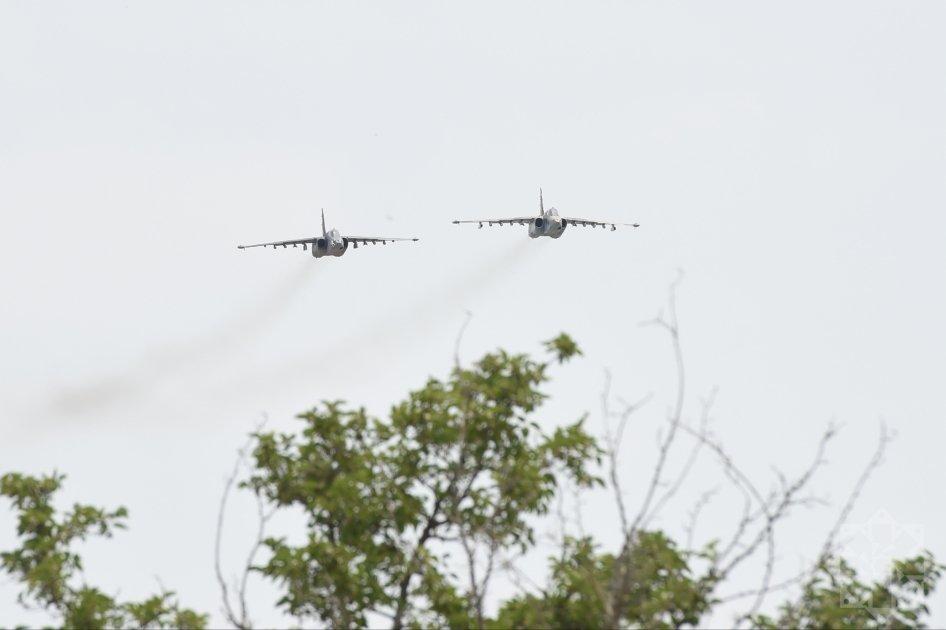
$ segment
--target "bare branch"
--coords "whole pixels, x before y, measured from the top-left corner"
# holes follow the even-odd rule
[[[483,611],[489,582],[492,576],[494,564],[498,549],[498,542],[494,539],[490,541],[485,570],[483,578],[478,586],[476,595],[477,609],[477,618],[478,626],[481,630],[485,627],[485,623]]]
[[[556,542],[561,544],[564,547],[567,536],[567,519],[564,510],[564,493],[558,491],[556,498],[557,498],[556,505],[556,515],[559,527],[559,538]]]
[[[582,487],[576,483],[572,484],[575,516],[574,516],[579,535],[582,539],[586,537],[583,518],[581,495],[582,495]]]
[[[619,415],[620,419],[617,430],[614,437],[615,451],[615,458],[617,457],[623,440],[623,433],[629,418],[646,404],[653,398],[653,393],[649,393],[635,403],[628,403],[621,398],[617,397],[618,401],[624,405],[624,409]]]
[[[689,514],[689,520],[684,526],[684,530],[687,534],[687,538],[686,549],[692,549],[694,533],[698,517],[703,508],[707,505],[714,495],[719,491],[718,487],[703,493]]]
[[[617,459],[623,431],[629,416],[638,406],[625,405],[624,414],[613,414],[609,407],[611,376],[607,371],[602,403],[611,479],[619,511],[624,538],[622,548],[615,560],[605,605],[606,625],[616,628],[622,616],[620,598],[631,585],[633,569],[629,564],[630,555],[641,531],[649,527],[665,506],[678,492],[690,473],[701,449],[705,446],[715,454],[724,474],[743,497],[743,510],[731,539],[714,557],[707,577],[712,585],[722,582],[738,567],[765,547],[765,561],[759,588],[734,593],[716,601],[731,601],[748,597],[754,598],[748,611],[734,620],[735,628],[753,620],[770,594],[811,580],[837,550],[840,529],[848,517],[869,476],[882,462],[884,450],[890,439],[885,425],[881,422],[881,435],[877,450],[858,480],[829,534],[814,565],[787,580],[773,584],[777,559],[775,527],[790,515],[792,508],[825,505],[826,501],[808,490],[815,473],[828,463],[825,458],[827,445],[837,434],[838,428],[831,422],[819,439],[813,461],[794,479],[773,468],[774,480],[770,489],[764,492],[738,467],[719,441],[713,438],[707,428],[715,391],[704,404],[699,429],[690,428],[683,420],[686,381],[675,304],[675,291],[679,279],[670,286],[668,315],[661,312],[655,319],[641,324],[661,327],[669,333],[672,341],[677,371],[676,399],[668,413],[666,430],[659,430],[657,436],[658,457],[639,512],[629,524],[617,471]],[[674,481],[664,479],[671,449],[681,430],[697,440]],[[716,493],[717,488],[702,495],[690,513],[685,529],[688,549],[692,547],[696,522],[702,510]],[[617,429],[612,431],[611,420],[619,417]],[[789,626],[796,620],[788,618]]]
[[[660,483],[667,456],[676,436],[677,431],[680,426],[685,395],[685,373],[676,315],[675,302],[675,295],[676,287],[683,275],[670,286],[668,302],[669,306],[669,320],[665,320],[661,315],[650,323],[666,328],[671,336],[674,351],[677,373],[677,393],[675,407],[669,419],[670,428],[666,437],[660,442],[658,460],[642,506],[638,514],[625,533],[626,542],[630,542],[636,532],[640,528],[650,509],[650,505]]]
[[[632,548],[638,532],[650,512],[650,507],[659,486],[661,486],[663,472],[669,452],[681,423],[685,392],[685,373],[675,307],[675,295],[676,287],[682,279],[682,274],[670,285],[668,302],[669,308],[669,320],[664,318],[662,313],[653,321],[644,323],[664,327],[670,334],[674,351],[677,374],[677,393],[675,406],[668,420],[670,426],[666,438],[658,438],[659,448],[658,460],[640,510],[629,526],[622,522],[624,540],[611,577],[606,604],[606,624],[610,627],[616,627],[621,617],[617,602],[623,599],[622,595],[630,587],[630,578],[628,562]],[[623,512],[623,502],[619,503]],[[616,473],[612,476],[616,479]]]
[[[767,588],[767,592],[772,593],[789,588],[803,581],[808,575],[810,571],[806,568],[805,570],[788,579]],[[725,603],[752,596],[758,595],[762,589],[751,589],[734,593],[717,598],[717,603]]]
[[[650,514],[646,516],[640,526],[643,529],[647,527],[652,519],[656,517],[664,506],[676,493],[682,485],[691,470],[704,443],[703,440],[696,440],[690,455],[676,480],[671,486],[657,502]],[[706,436],[709,419],[709,412],[714,402],[717,391],[714,389],[711,393],[708,399],[703,401],[703,411],[701,415],[701,421],[699,435]]]
[[[609,405],[611,376],[610,370],[605,369],[605,386],[601,396],[602,412],[607,450],[606,454],[609,464],[609,472],[621,522],[622,535],[626,536],[628,531],[628,519],[618,472],[618,456],[625,426],[631,416],[652,398],[652,394],[647,395],[635,404],[631,404],[621,401],[624,405],[624,410],[618,415],[619,419],[617,430],[612,434],[609,420],[612,416]]]
[[[456,367],[459,371],[461,365],[460,361],[459,352],[462,339],[466,329],[472,318],[472,311],[465,311],[466,317],[458,333],[455,344],[454,361]]]
[[[627,529],[627,518],[626,509],[623,502],[623,495],[617,473],[617,465],[616,461],[617,453],[615,440],[610,427],[610,409],[609,405],[611,374],[609,369],[605,369],[605,385],[601,397],[602,415],[605,431],[605,437],[610,468],[610,475],[621,522],[622,535]]]
[[[806,582],[801,590],[800,598],[810,589],[816,577],[818,570],[824,567],[832,555],[837,552],[836,541],[842,526],[846,521],[872,472],[883,463],[883,456],[887,446],[894,438],[888,433],[886,425],[881,419],[880,428],[880,435],[877,448],[859,478],[828,535],[816,560],[807,571],[803,572],[798,580]],[[787,615],[789,624],[794,624],[800,605],[800,599],[789,609]]]
[[[248,577],[255,555],[263,543],[265,525],[274,512],[264,517],[262,498],[257,494],[258,510],[260,519],[257,537],[248,557],[247,563],[239,583],[235,577],[232,586],[235,592],[240,614],[236,614],[231,604],[230,593],[221,569],[221,546],[226,505],[229,494],[239,475],[240,468],[244,465],[255,438],[251,437],[238,453],[232,472],[226,480],[219,508],[215,540],[215,558],[214,563],[216,578],[221,589],[224,615],[230,623],[240,630],[249,630],[253,627],[248,615],[246,601],[246,590]],[[253,434],[259,433],[268,421],[265,413],[263,419],[257,426]]]
[[[522,558],[526,554],[518,553],[515,558],[501,557],[500,564],[501,569],[509,574],[511,579],[514,584],[521,592],[527,593],[531,590],[522,584],[528,581],[530,588],[536,592],[544,592],[544,589],[527,574],[516,566],[516,561]]]
[[[725,474],[743,496],[743,508],[742,515],[738,523],[735,531],[729,543],[720,553],[717,557],[715,564],[719,564],[725,558],[737,548],[749,526],[755,519],[752,515],[752,510],[753,500],[750,494],[730,471],[726,468]]]
[[[778,497],[768,501],[763,501],[756,492],[756,497],[759,501],[765,514],[765,523],[763,528],[743,551],[732,559],[719,573],[721,579],[727,575],[739,564],[754,553],[757,548],[770,535],[775,523],[787,515],[789,509],[797,503],[794,498],[797,493],[805,487],[817,470],[825,463],[824,452],[827,444],[836,434],[836,429],[832,423],[827,429],[820,440],[814,460],[796,481],[784,490]],[[740,476],[745,479],[744,475],[739,471]]]
[[[459,507],[462,500],[468,493],[480,470],[475,470],[462,492],[458,491],[458,486],[466,469],[467,451],[468,447],[466,435],[469,407],[469,392],[464,382],[464,377],[459,355],[459,350],[463,335],[472,317],[472,312],[466,311],[467,316],[458,333],[455,344],[454,363],[461,394],[462,406],[459,419],[460,424],[457,445],[457,460],[447,488],[441,493],[438,488],[431,488],[434,496],[434,502],[423,530],[410,552],[409,564],[412,568],[402,578],[399,585],[399,594],[395,601],[392,628],[398,629],[402,627],[404,615],[407,613],[410,582],[422,569],[420,561],[420,553],[427,540],[433,538],[449,540],[437,534],[436,529],[448,521],[438,521],[437,516],[445,500],[452,500],[452,511],[445,516],[459,528],[460,540],[469,557],[469,544],[459,516]]]
[[[881,420],[880,427],[880,436],[877,449],[856,483],[835,524],[830,531],[822,548],[817,565],[822,564],[833,553],[836,540],[841,528],[846,521],[872,472],[883,463],[883,457],[886,447],[895,436],[888,435],[886,424]]]
[[[734,620],[734,628],[738,628],[744,620],[750,620],[759,610],[766,596],[770,591],[770,583],[772,574],[774,570],[775,558],[774,532],[770,526],[766,531],[767,555],[766,564],[761,587],[758,591],[754,602],[749,611]]]
[[[243,449],[241,449],[231,474],[226,480],[218,514],[215,545],[215,571],[217,580],[222,592],[223,606],[223,612],[228,621],[241,630],[247,630],[250,626],[243,625],[241,618],[236,615],[231,607],[227,583],[223,576],[220,561],[220,551],[226,503],[230,491],[239,473],[240,468],[243,462]]]

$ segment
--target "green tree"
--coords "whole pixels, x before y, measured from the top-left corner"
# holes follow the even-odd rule
[[[501,351],[487,355],[468,370],[457,366],[447,381],[432,380],[392,409],[389,421],[369,418],[363,409],[350,409],[335,401],[299,416],[305,423],[300,435],[257,432],[250,479],[243,484],[276,509],[301,506],[307,515],[307,541],[297,546],[280,537],[264,540],[271,559],[255,569],[282,587],[281,605],[287,612],[340,629],[366,625],[372,613],[389,618],[391,627],[534,628],[695,627],[720,601],[719,588],[739,565],[759,550],[767,550],[770,558],[750,610],[736,621],[763,627],[921,627],[927,606],[920,600],[934,589],[940,570],[930,556],[900,562],[897,575],[912,576],[882,586],[863,586],[843,563],[832,565],[835,531],[830,534],[817,567],[792,582],[803,586],[799,601],[785,603],[777,621],[757,614],[766,596],[782,586],[771,586],[774,553],[773,531],[795,506],[808,504],[802,492],[824,461],[824,450],[837,431],[830,426],[820,440],[813,462],[794,481],[781,476],[779,490],[763,494],[705,429],[706,406],[700,430],[682,424],[683,372],[675,314],[656,321],[671,333],[681,381],[668,432],[659,442],[659,460],[640,512],[634,519],[624,512],[616,466],[617,445],[633,404],[620,414],[620,424],[603,449],[585,431],[582,420],[546,434],[529,418],[546,397],[540,390],[551,365],[582,353],[566,334],[544,344],[554,357],[547,364]],[[508,560],[510,551],[525,552],[536,544],[530,517],[545,515],[567,477],[580,489],[603,483],[594,474],[606,462],[620,510],[624,541],[617,553],[603,552],[591,537],[562,536],[546,585],[502,601],[495,619],[484,615],[484,598],[493,571]],[[680,547],[664,533],[646,527],[682,483],[700,447],[714,452],[727,476],[745,497],[743,516],[730,539],[712,542],[700,552]],[[696,447],[678,479],[666,478],[667,455],[679,434],[694,436]],[[851,610],[842,594],[893,602],[882,618],[875,611]],[[879,462],[888,438],[882,433],[880,446],[843,511],[842,520],[867,477]],[[458,563],[449,554],[459,548],[462,562]],[[462,567],[468,574],[461,578],[451,571]],[[821,583],[830,574],[831,586]]]
[[[855,571],[842,558],[833,558],[822,564],[804,586],[797,601],[783,603],[777,620],[761,614],[753,618],[753,624],[760,628],[840,629],[845,628],[878,629],[909,629],[926,627],[923,617],[929,613],[928,606],[919,598],[929,596],[945,567],[935,562],[931,554],[926,552],[913,558],[893,561],[889,573],[883,580],[868,584],[859,581]]]
[[[580,539],[565,537],[561,556],[550,558],[550,577],[548,586],[538,595],[529,594],[517,596],[503,603],[495,620],[489,624],[494,628],[523,628],[604,629],[610,627],[606,612],[607,588],[615,571],[616,559],[613,554],[598,554],[594,542],[588,537]],[[630,588],[624,592],[619,623],[623,627],[660,628],[678,628],[686,625],[695,626],[714,601],[710,597],[714,583],[712,576],[694,580],[688,561],[693,553],[678,550],[675,544],[661,532],[641,532],[633,545],[628,559]]]
[[[531,417],[547,397],[541,390],[550,367],[582,353],[569,337],[561,335],[545,344],[552,356],[546,363],[499,351],[487,355],[467,369],[457,366],[445,382],[433,378],[395,407],[384,422],[338,402],[328,402],[299,416],[304,425],[298,434],[253,433],[250,476],[241,485],[252,490],[260,502],[261,528],[257,544],[270,552],[265,562],[250,569],[279,585],[282,595],[278,605],[290,614],[334,628],[362,627],[387,616],[392,628],[695,628],[723,598],[717,592],[739,564],[762,548],[769,553],[760,588],[743,593],[756,601],[735,623],[764,628],[923,628],[929,611],[926,602],[944,568],[929,553],[894,562],[887,579],[867,584],[836,553],[835,537],[861,487],[882,457],[886,432],[811,570],[777,586],[771,583],[775,554],[773,530],[792,508],[809,502],[801,492],[824,461],[824,448],[836,431],[829,426],[809,467],[793,480],[780,475],[778,489],[763,494],[704,428],[695,429],[682,424],[682,365],[676,406],[669,417],[669,430],[658,443],[659,459],[636,518],[624,511],[616,461],[624,423],[640,404],[627,406],[614,433],[607,429],[604,449],[583,428],[584,419],[544,432]],[[90,536],[108,537],[125,526],[126,509],[108,511],[78,504],[59,516],[51,504],[64,476],[31,477],[13,473],[0,477],[0,491],[18,512],[19,547],[0,556],[2,569],[23,584],[20,603],[49,611],[66,628],[204,628],[208,617],[180,607],[171,591],[138,602],[121,603],[81,580],[82,561],[71,545]],[[536,517],[548,515],[566,480],[581,490],[604,484],[595,474],[604,466],[618,505],[623,542],[615,552],[606,551],[590,537],[561,535],[546,584],[502,601],[494,619],[483,610],[488,587],[495,572],[509,567],[509,556],[534,548]],[[648,525],[681,485],[700,448],[709,448],[746,501],[733,536],[695,552]],[[261,533],[272,510],[303,509],[307,534],[300,544]],[[695,447],[681,473],[668,483],[666,458],[678,434],[695,436]],[[782,604],[774,618],[759,612],[766,596],[790,583],[799,587],[799,596]],[[218,564],[227,618],[241,629],[250,627],[245,605],[245,579],[238,587],[239,615],[231,609]],[[670,331],[679,362],[679,338],[672,310],[670,321],[658,321]]]
[[[918,629],[927,627],[924,617],[930,613],[924,599],[931,594],[945,566],[936,563],[929,551],[916,557],[893,561],[889,574],[883,580],[868,584],[859,581],[853,568],[842,559],[833,557],[822,563],[803,586],[797,600],[783,602],[777,619],[759,613],[750,617],[752,627],[767,629]],[[496,619],[489,622],[493,629],[584,628],[609,628],[606,613],[606,587],[613,572],[615,557],[611,554],[596,554],[591,539],[567,539],[563,557],[551,559],[551,574],[548,586],[538,594],[519,595],[503,603]],[[643,533],[632,553],[632,587],[621,607],[623,613],[618,627],[643,628],[668,628],[695,627],[716,602],[711,595],[716,582],[711,575],[693,580],[688,560],[695,554],[677,550],[674,543],[658,532]]]
[[[366,625],[369,612],[390,617],[392,627],[484,627],[483,603],[487,585],[501,552],[514,548],[525,550],[535,543],[528,517],[547,513],[562,473],[584,488],[600,482],[589,470],[600,460],[600,449],[579,421],[546,434],[529,417],[546,397],[538,388],[547,378],[548,364],[500,351],[486,356],[467,370],[457,366],[446,383],[434,378],[392,410],[389,422],[369,418],[363,409],[351,410],[334,401],[299,416],[305,423],[301,435],[259,433],[253,456],[256,470],[246,485],[276,506],[300,506],[308,516],[308,540],[296,547],[280,537],[266,540],[272,558],[258,570],[285,588],[280,604],[295,616],[312,618],[340,629]],[[469,577],[462,588],[450,573],[447,555],[451,545],[465,556]],[[562,362],[579,352],[574,342],[564,335],[548,343],[554,359]]]
[[[17,532],[22,544],[18,549],[0,554],[2,568],[25,586],[18,599],[21,604],[44,609],[60,619],[62,628],[104,629],[109,628],[177,628],[198,629],[206,627],[208,617],[179,607],[172,592],[165,592],[140,603],[119,603],[96,587],[75,584],[77,575],[82,569],[81,557],[71,550],[72,543],[92,535],[111,537],[115,529],[123,529],[127,512],[123,507],[111,512],[77,504],[58,519],[52,503],[53,496],[61,487],[64,475],[55,474],[38,478],[12,473],[0,477],[0,495],[8,497],[18,514]]]

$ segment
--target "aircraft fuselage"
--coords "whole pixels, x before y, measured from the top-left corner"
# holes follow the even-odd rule
[[[316,240],[311,249],[312,257],[319,258],[329,256],[341,257],[346,252],[349,244],[347,239],[343,238],[337,229],[333,229],[326,232],[324,236]]]
[[[551,208],[542,216],[531,220],[528,227],[528,233],[531,238],[537,238],[543,236],[550,237],[556,239],[562,235],[567,227],[567,220],[559,216],[555,208]]]

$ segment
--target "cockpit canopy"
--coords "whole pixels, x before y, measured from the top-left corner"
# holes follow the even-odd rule
[[[552,207],[547,211],[547,215],[550,216],[559,216],[559,214],[556,208]]]

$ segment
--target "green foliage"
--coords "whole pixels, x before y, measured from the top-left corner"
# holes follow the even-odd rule
[[[589,629],[608,628],[606,609],[610,586],[615,575],[628,575],[629,587],[623,600],[614,604],[619,608],[622,627],[671,628],[697,624],[712,602],[710,595],[713,584],[712,579],[693,579],[688,563],[690,553],[679,551],[673,542],[660,532],[641,532],[630,551],[624,572],[612,554],[598,554],[591,538],[566,538],[561,557],[550,557],[551,571],[549,586],[540,594],[517,596],[503,604],[495,621],[490,624],[492,628],[540,628]]]
[[[487,355],[470,369],[456,368],[447,382],[434,379],[393,408],[388,422],[368,418],[364,409],[352,410],[335,401],[298,416],[306,423],[301,435],[260,433],[254,454],[256,470],[247,485],[278,506],[300,506],[308,517],[308,541],[297,547],[278,537],[265,541],[273,556],[260,570],[285,588],[280,604],[295,616],[313,618],[334,627],[365,626],[369,611],[390,615],[395,628],[406,626],[469,627],[482,622],[482,607],[474,589],[461,592],[447,568],[447,546],[459,543],[468,554],[474,547],[488,553],[513,547],[524,550],[534,544],[534,532],[526,517],[547,513],[557,487],[558,474],[566,474],[582,487],[601,482],[589,471],[602,455],[594,439],[585,432],[580,421],[546,436],[529,417],[546,397],[536,388],[546,381],[547,364],[501,352]],[[579,350],[565,335],[551,343],[561,361]]]
[[[432,379],[393,408],[387,421],[369,418],[364,409],[350,409],[340,402],[328,402],[299,416],[304,424],[300,434],[255,433],[254,473],[243,484],[277,509],[302,508],[307,520],[306,538],[298,545],[274,536],[264,540],[270,559],[254,569],[281,586],[280,606],[299,619],[309,618],[333,628],[365,627],[379,615],[389,617],[392,628],[529,628],[602,629],[611,627],[676,628],[697,625],[715,603],[719,554],[712,543],[701,552],[682,550],[661,531],[632,531],[618,554],[604,553],[590,537],[564,538],[560,552],[551,558],[548,584],[536,593],[517,595],[501,603],[495,620],[484,617],[483,598],[491,571],[507,550],[526,551],[535,545],[534,517],[547,515],[564,476],[581,489],[604,484],[594,473],[604,453],[583,427],[584,419],[546,433],[530,418],[547,397],[540,391],[550,364],[582,354],[573,340],[563,334],[545,344],[553,358],[548,364],[500,351],[487,355],[468,369],[457,367],[446,381]],[[126,509],[107,511],[79,504],[59,517],[51,503],[64,478],[60,475],[38,478],[11,473],[0,478],[0,494],[9,498],[18,514],[19,548],[0,554],[0,567],[23,584],[21,604],[42,607],[60,619],[63,628],[205,628],[208,617],[179,607],[171,591],[137,603],[122,603],[87,584],[76,585],[83,566],[71,543],[93,536],[108,537],[125,526]],[[761,614],[745,618],[759,628],[922,628],[929,611],[925,602],[945,568],[927,554],[894,563],[888,578],[870,585],[859,581],[855,571],[841,559],[827,560],[802,587],[799,600],[783,604],[776,619]],[[469,575],[461,579],[451,572],[454,551],[463,554]],[[693,565],[709,566],[705,575],[696,576]]]
[[[559,363],[563,363],[574,356],[583,354],[578,347],[576,342],[571,339],[567,334],[562,333],[557,337],[544,343],[547,350],[555,355]]]
[[[919,556],[901,561],[895,560],[888,575],[882,581],[866,584],[859,581],[854,570],[842,559],[833,559],[821,566],[813,578],[804,587],[802,596],[798,602],[783,604],[778,620],[760,614],[752,620],[759,628],[816,628],[909,629],[926,627],[922,617],[929,613],[928,606],[917,598],[929,596],[945,567],[935,562],[931,554],[927,552]]]
[[[31,601],[62,619],[62,628],[205,628],[208,617],[178,607],[170,591],[139,604],[131,603],[120,604],[98,589],[86,585],[72,586],[73,579],[82,569],[81,557],[70,549],[74,540],[84,540],[91,535],[111,537],[114,530],[123,528],[127,512],[123,507],[111,512],[77,504],[59,520],[51,503],[53,495],[60,489],[64,476],[55,474],[38,478],[12,473],[0,477],[0,494],[11,499],[13,509],[19,511],[17,532],[23,543],[18,549],[0,554],[0,567],[23,584],[26,588],[17,598],[22,605],[29,605]]]

